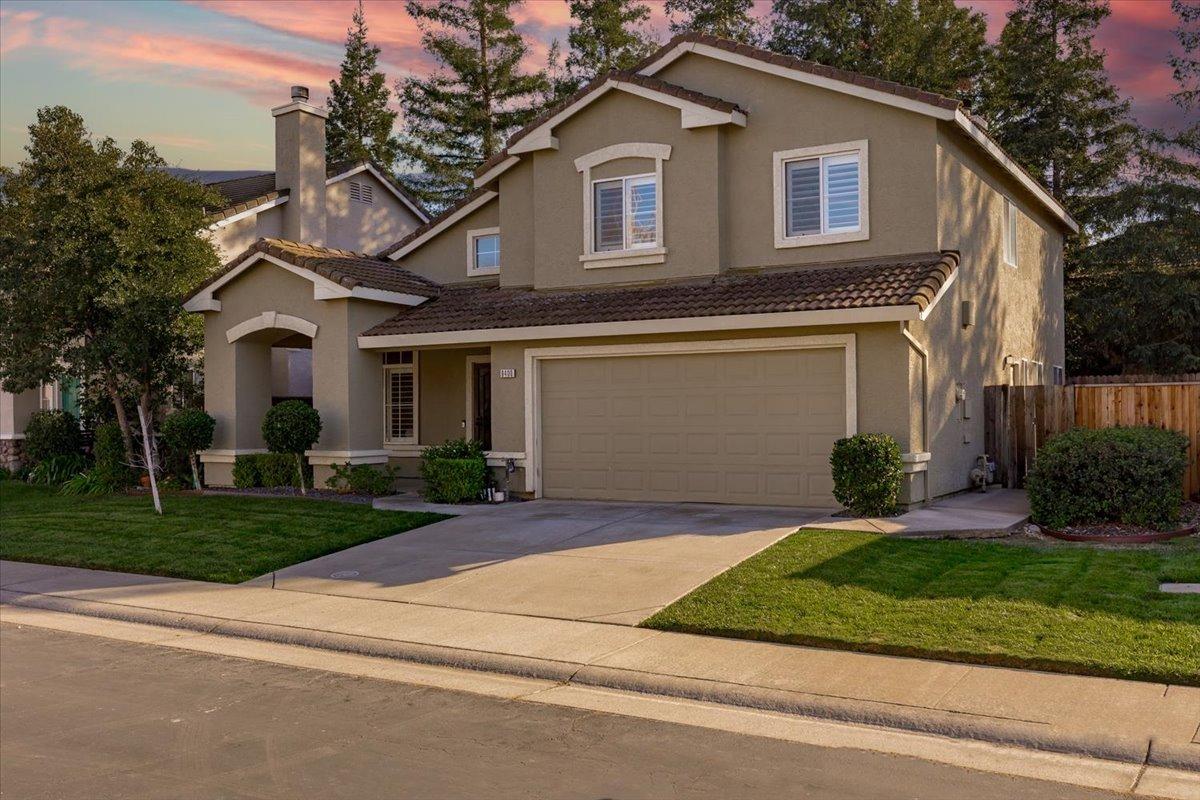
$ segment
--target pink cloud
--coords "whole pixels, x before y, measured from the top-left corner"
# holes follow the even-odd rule
[[[6,9],[0,9],[0,57],[27,46],[33,41],[35,21],[42,15],[35,11],[13,11]]]

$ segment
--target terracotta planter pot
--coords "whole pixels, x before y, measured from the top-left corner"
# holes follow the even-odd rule
[[[147,473],[140,476],[139,481],[140,486],[147,489],[151,487],[150,477]]]

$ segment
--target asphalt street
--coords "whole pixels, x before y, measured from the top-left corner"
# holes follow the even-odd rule
[[[0,626],[0,798],[590,798],[827,798],[840,800],[896,798],[963,800],[1114,798],[1121,795],[968,770],[908,758],[844,749],[829,749],[696,727],[483,696],[14,625]]]

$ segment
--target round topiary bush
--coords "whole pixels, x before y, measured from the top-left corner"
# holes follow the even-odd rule
[[[889,435],[877,433],[864,433],[838,440],[835,444],[830,457],[834,487],[833,492],[835,499],[854,515],[862,517],[889,516],[898,511],[903,478],[900,445]]]
[[[288,400],[272,407],[265,416],[262,426],[262,434],[269,450],[273,452],[294,454],[296,460],[297,470],[301,476],[300,483],[301,493],[307,493],[303,477],[303,453],[314,445],[318,440],[322,426],[319,413],[311,406],[300,400]]]
[[[197,453],[211,447],[215,428],[215,419],[201,409],[188,408],[177,410],[168,415],[159,428],[165,443],[170,449],[186,454],[192,473],[193,485],[196,490],[201,489],[197,461]]]
[[[1188,439],[1180,432],[1151,427],[1120,427],[1104,429],[1076,428],[1053,437],[1039,449],[1034,465],[1026,479],[1033,521],[1051,528],[1060,529],[1076,524],[1117,522],[1165,530],[1178,524],[1183,497],[1183,476],[1188,464]]]
[[[31,466],[53,457],[78,454],[82,447],[82,436],[77,418],[69,412],[62,410],[44,410],[35,412],[31,415],[26,426],[23,450],[25,458]]]

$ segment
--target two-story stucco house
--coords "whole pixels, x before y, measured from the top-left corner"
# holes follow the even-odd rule
[[[276,170],[203,183],[221,196],[223,203],[210,211],[206,233],[225,262],[263,237],[277,237],[325,243],[329,247],[375,252],[430,220],[427,211],[384,170],[366,160],[326,165],[324,153],[324,111],[307,104],[307,91],[297,92],[292,103],[274,110],[276,121]],[[0,391],[0,467],[15,468],[21,464],[21,446],[29,416],[37,410],[64,409],[78,414],[79,387],[74,381],[51,384],[16,394]],[[311,396],[311,349],[279,347],[272,352],[272,393],[273,397]],[[296,113],[295,102],[304,104],[304,114]]]
[[[462,436],[481,438],[496,469],[512,464],[511,489],[546,497],[832,506],[829,455],[834,440],[863,430],[895,436],[904,451],[909,502],[962,490],[984,443],[982,389],[986,384],[1060,381],[1064,362],[1062,243],[1078,226],[1055,199],[1002,151],[957,101],[702,35],[679,36],[631,72],[603,76],[511,137],[504,151],[481,167],[469,197],[370,256],[336,249],[320,203],[296,200],[322,184],[326,168],[314,159],[308,184],[293,182],[280,237],[257,240],[187,301],[206,321],[206,406],[217,419],[217,445],[204,456],[210,483],[229,483],[234,456],[261,450],[260,423],[272,400],[271,353],[279,347],[311,347],[313,402],[325,421],[320,443],[308,454],[320,480],[335,463],[400,464],[414,471],[420,447]],[[275,111],[281,127],[294,117],[297,140],[281,134],[279,161],[322,148],[321,112],[298,101]]]

